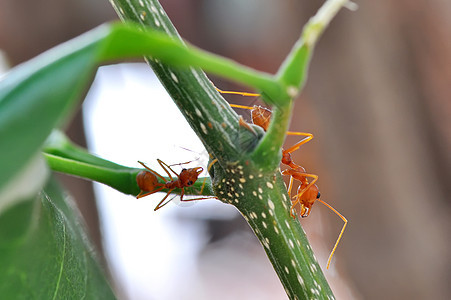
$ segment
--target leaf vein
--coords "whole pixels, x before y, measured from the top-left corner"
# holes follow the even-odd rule
[[[59,270],[58,278],[54,293],[53,298],[53,299],[57,299],[56,298],[59,288],[61,280],[64,267],[64,263],[66,248],[66,227],[64,223],[65,222],[62,222],[63,228],[63,245],[62,258],[60,266],[60,272]]]

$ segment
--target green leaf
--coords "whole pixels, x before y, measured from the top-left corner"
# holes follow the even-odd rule
[[[238,126],[238,117],[218,94],[202,72],[187,69],[191,65],[200,65],[213,70],[218,67],[219,74],[226,73],[230,76],[242,76],[244,80],[248,80],[269,88],[275,85],[267,76],[221,58],[193,48],[187,49],[181,41],[177,41],[155,31],[144,31],[135,25],[108,24],[100,27],[73,40],[57,47],[14,69],[0,81],[0,142],[0,166],[0,191],[6,183],[17,175],[37,152],[44,141],[53,129],[65,124],[87,88],[98,65],[116,59],[122,59],[146,54],[169,60],[175,60],[176,64],[184,66],[184,70],[177,73],[178,80],[183,81],[187,78],[196,80],[202,78],[201,86],[208,86],[213,95],[203,95],[203,106],[196,109],[204,118],[191,124],[197,127],[197,132],[208,132],[210,125],[216,130],[232,132],[234,136],[237,131],[242,131],[241,136],[250,138],[244,141],[244,149],[250,149],[249,143],[255,143],[255,137]],[[236,145],[236,141],[229,139],[223,140],[219,139],[217,143],[208,147],[219,156],[228,148],[227,155],[239,156],[242,150],[241,144]],[[222,100],[222,105],[217,107],[211,106],[211,96]],[[198,97],[199,86],[193,86],[194,95]],[[187,109],[191,104],[185,101],[184,103]],[[171,70],[168,77],[176,76]],[[177,61],[178,56],[184,59]]]
[[[0,189],[12,178],[16,176],[37,152],[46,138],[54,128],[60,126],[74,110],[77,102],[83,94],[93,74],[98,50],[96,46],[97,40],[106,33],[98,30],[73,40],[41,55],[30,61],[12,70],[0,83]]]
[[[0,216],[0,292],[2,299],[116,299],[94,255],[79,218],[78,212],[68,196],[63,193],[56,181],[50,180],[42,191],[35,197],[16,204],[3,212]]]

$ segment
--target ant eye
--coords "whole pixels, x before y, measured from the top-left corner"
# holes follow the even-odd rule
[[[182,169],[182,172],[186,171],[186,169]]]
[[[318,192],[317,197],[318,200],[320,197],[320,192]]]
[[[190,186],[193,185],[193,181],[188,181],[187,184],[188,185]]]

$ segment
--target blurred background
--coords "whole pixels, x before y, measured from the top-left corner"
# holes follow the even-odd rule
[[[308,218],[301,221],[322,267],[338,299],[447,299],[451,291],[450,187],[451,181],[451,2],[438,0],[396,1],[363,1],[356,12],[342,10],[321,39],[313,58],[306,87],[297,102],[290,130],[314,133],[315,139],[294,153],[294,159],[312,173],[318,174],[322,198],[346,216],[349,222],[330,269],[325,271],[325,263],[342,225],[341,220],[323,205],[317,203]],[[152,210],[163,194],[138,200],[96,185],[97,205],[90,182],[61,176],[81,209],[94,243],[99,251],[120,296],[124,299],[231,299],[285,299],[285,294],[263,251],[247,225],[233,208],[213,200],[187,206],[169,205],[156,213]],[[83,107],[84,112],[77,115],[67,130],[72,140],[85,146],[87,135],[90,148],[101,156],[129,166],[135,166],[138,159],[148,162],[151,167],[157,157],[173,164],[203,156],[203,149],[185,123],[178,123],[180,116],[150,70],[141,63],[101,68]],[[197,46],[228,57],[263,71],[274,73],[301,32],[302,27],[321,5],[322,1],[161,0],[162,5],[183,37]],[[104,22],[117,19],[108,1],[43,0],[34,2],[28,1],[0,0],[0,48],[14,67],[51,47],[78,35]],[[231,90],[244,89],[212,77],[218,87]],[[227,97],[232,103],[251,104],[253,98]],[[297,141],[288,137],[287,146]],[[249,112],[239,111],[246,119]],[[159,143],[166,136],[170,141]]]

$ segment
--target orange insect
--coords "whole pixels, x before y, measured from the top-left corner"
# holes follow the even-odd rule
[[[149,168],[142,162],[138,161],[147,171],[144,170],[138,173],[136,180],[138,185],[141,190],[137,197],[138,199],[155,193],[167,188],[168,191],[164,198],[158,203],[154,210],[156,211],[171,201],[175,196],[168,201],[164,202],[173,190],[177,188],[181,189],[180,200],[185,202],[210,198],[213,197],[202,197],[185,200],[183,198],[185,192],[184,188],[192,186],[197,180],[199,175],[203,172],[203,168],[199,167],[184,169],[178,174],[168,165],[159,159],[157,159],[158,162],[170,178],[170,180],[167,180],[157,172]],[[176,175],[177,179],[174,179],[169,171]],[[164,183],[158,182],[158,177],[164,181]],[[202,185],[201,194],[204,186]]]
[[[282,174],[285,175],[290,175],[290,181],[288,189],[288,193],[291,198],[291,193],[293,178],[299,180],[301,183],[298,188],[296,196],[294,196],[296,200],[292,201],[292,205],[290,213],[294,217],[293,210],[299,202],[301,206],[300,213],[301,217],[308,217],[311,211],[311,208],[315,201],[319,201],[330,209],[335,213],[343,220],[344,224],[342,228],[335,244],[332,250],[328,259],[327,265],[327,269],[329,268],[333,255],[337,247],[345,229],[348,222],[346,218],[326,202],[320,199],[320,193],[318,188],[315,183],[319,176],[312,174],[308,174],[303,167],[300,166],[296,169],[290,168],[283,171]],[[309,182],[307,178],[311,178],[313,179]]]
[[[320,191],[315,183],[318,179],[317,175],[306,173],[306,170],[302,166],[295,164],[291,157],[291,154],[314,137],[311,133],[293,132],[288,131],[286,135],[294,135],[305,136],[305,138],[286,150],[282,149],[282,158],[281,163],[290,167],[282,172],[283,175],[289,175],[290,179],[288,191],[290,198],[294,179],[298,180],[301,183],[298,188],[297,193],[290,209],[290,213],[293,218],[295,218],[294,209],[299,203],[301,207],[300,212],[300,217],[306,217],[310,214],[313,204],[318,200],[338,215],[344,222],[342,229],[327,262],[327,269],[329,268],[331,260],[348,222],[347,219],[331,206],[322,200],[320,198]],[[259,106],[254,105],[253,107],[231,104],[232,107],[247,109],[251,110],[251,115],[252,123],[267,131],[269,126],[272,113],[269,109]],[[225,91],[220,90],[216,88],[220,93],[229,94],[236,94],[246,96],[260,96],[260,94]],[[308,180],[309,177],[311,181]]]
[[[234,104],[230,104],[231,107],[246,109],[251,110],[251,115],[252,123],[261,127],[265,132],[268,129],[270,122],[272,111],[267,108],[260,106],[254,105],[253,107]],[[304,136],[305,138],[295,144],[291,147],[286,150],[282,149],[282,158],[281,162],[291,168],[295,169],[301,166],[295,164],[291,157],[291,153],[297,150],[302,145],[313,139],[313,135],[309,133],[301,132],[297,132],[287,131],[286,135],[291,135]],[[224,94],[234,94],[246,96],[260,96],[259,94],[243,92],[225,91],[216,88],[217,91]]]

